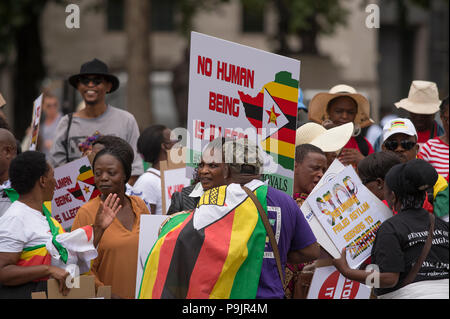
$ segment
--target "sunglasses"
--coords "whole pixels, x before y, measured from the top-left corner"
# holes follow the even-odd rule
[[[384,144],[387,150],[394,151],[398,148],[399,144],[397,140],[389,140],[384,143]],[[409,150],[413,148],[416,144],[416,142],[408,140],[402,140],[400,143],[401,147],[405,150]]]
[[[104,80],[104,78],[102,77],[80,77],[79,82],[87,86],[92,81],[94,85],[98,85],[102,83]]]

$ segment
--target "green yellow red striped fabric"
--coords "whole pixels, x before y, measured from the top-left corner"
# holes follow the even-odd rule
[[[438,179],[433,188],[433,212],[436,216],[441,217],[445,216],[449,214],[449,191],[448,184],[444,177],[438,174]]]
[[[196,210],[192,213],[183,213],[176,216],[164,225],[158,239],[150,252],[145,265],[138,298],[143,299],[175,298],[180,299],[224,299],[255,298],[259,281],[266,238],[266,231],[253,202],[246,194],[231,200],[227,188],[230,186],[223,186],[206,191],[202,197]],[[201,217],[201,209],[223,209],[229,207],[228,211],[206,226],[196,229],[194,219]],[[267,185],[261,185],[256,190],[256,195],[266,211],[266,205]]]
[[[21,266],[50,265],[51,263],[51,256],[48,252],[45,244],[29,247],[25,247],[22,252],[16,265]],[[59,252],[64,256],[67,261],[67,251],[55,239],[56,235],[60,234],[65,232],[61,225],[53,218],[51,216],[51,203],[48,201],[43,203],[43,211],[48,223],[53,237],[53,241]],[[11,202],[13,202],[19,199],[19,195],[13,188],[9,188],[6,193]],[[46,280],[49,278],[42,278],[36,281]]]
[[[47,265],[51,265],[51,256],[48,252],[45,244],[41,244],[43,245],[39,245],[31,247],[26,247],[24,248],[16,265],[21,266],[26,266]],[[58,234],[66,232],[62,227],[55,219],[51,218],[51,219],[54,224],[54,226],[57,230]],[[49,278],[41,278],[35,281],[41,281],[46,280]],[[45,203],[44,206],[45,208]]]

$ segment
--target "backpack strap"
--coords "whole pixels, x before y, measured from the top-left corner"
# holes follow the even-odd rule
[[[405,286],[413,282],[417,275],[417,274],[426,258],[431,248],[434,230],[435,222],[435,218],[434,214],[429,214],[430,222],[430,227],[428,232],[428,236],[425,243],[420,255],[418,259],[409,272],[403,281],[400,287],[400,288]]]
[[[261,204],[254,193],[250,189],[245,186],[241,186],[243,190],[247,193],[254,203],[258,211],[263,223],[267,233],[275,258],[280,279],[283,287],[284,287],[284,282],[282,269],[281,264],[280,256],[277,243],[271,226],[266,213],[263,208]]]
[[[69,140],[68,142],[69,137],[69,133],[72,122],[73,114],[73,112],[69,113],[68,114],[68,123],[66,132],[65,139],[62,143],[65,149],[66,159],[66,163],[69,163]]]
[[[355,139],[357,143],[358,147],[360,151],[363,156],[367,156],[369,152],[369,147],[367,141],[363,136],[364,135],[360,134],[356,136],[355,135]]]

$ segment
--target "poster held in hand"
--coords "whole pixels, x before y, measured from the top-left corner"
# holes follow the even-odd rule
[[[62,226],[64,229],[69,230],[72,225],[79,208],[90,200],[101,194],[95,186],[94,177],[89,159],[85,156],[77,160],[68,163],[59,167],[55,168],[54,173],[56,184],[53,200],[51,202],[51,207],[52,217],[56,219]]]
[[[324,247],[333,257],[338,258],[343,248],[347,248],[348,253],[347,258],[348,263],[351,268],[356,268],[370,256],[373,243],[378,229],[383,221],[392,216],[390,209],[370,192],[362,183],[355,171],[351,166],[347,166],[333,178],[319,187],[314,189],[306,200],[313,213],[323,230],[320,231],[321,236],[324,236],[324,230],[336,249],[329,251]],[[326,238],[321,240],[327,242]]]

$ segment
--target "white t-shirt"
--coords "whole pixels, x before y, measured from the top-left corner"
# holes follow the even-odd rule
[[[11,205],[11,202],[9,198],[5,192],[4,191],[5,188],[11,188],[10,181],[8,180],[1,185],[0,186],[0,217],[4,216],[3,215]]]
[[[24,248],[28,248],[43,244],[45,245],[52,236],[49,225],[45,216],[40,212],[17,200],[12,204],[0,219],[0,252],[22,252]]]
[[[131,196],[132,195],[138,196],[143,199],[147,206],[151,213],[150,204],[156,205],[155,215],[162,215],[162,200],[160,172],[159,170],[153,168],[149,168],[146,172],[139,177],[136,181],[131,192]]]

